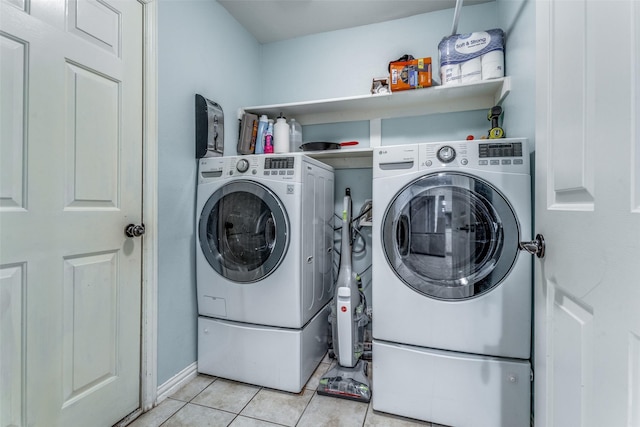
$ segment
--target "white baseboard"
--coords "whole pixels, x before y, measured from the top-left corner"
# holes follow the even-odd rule
[[[197,362],[194,362],[168,380],[157,388],[157,393],[156,406],[169,396],[176,392],[179,389],[197,376]]]

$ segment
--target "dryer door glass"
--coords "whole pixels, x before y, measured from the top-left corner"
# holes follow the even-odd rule
[[[390,203],[383,218],[382,242],[386,259],[400,279],[410,287],[422,294],[439,299],[456,300],[471,298],[487,292],[503,280],[512,267],[518,255],[519,224],[512,208],[500,192],[488,183],[476,177],[460,173],[440,173],[422,177],[403,188]]]
[[[213,194],[204,206],[199,223],[200,247],[209,263],[218,273],[230,280],[241,283],[249,283],[263,279],[276,269],[285,255],[288,245],[288,219],[284,208],[276,196],[267,188],[254,182],[238,180],[225,185]]]

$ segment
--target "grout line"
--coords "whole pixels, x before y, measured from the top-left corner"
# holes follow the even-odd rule
[[[261,386],[260,387],[258,390],[249,400],[242,408],[238,413],[238,415],[252,402],[259,393],[261,391],[265,388]]]
[[[165,420],[160,423],[158,427],[162,427],[165,424],[174,416],[183,409],[185,408],[188,403],[188,402],[181,401],[176,399],[173,399],[168,397],[164,400],[171,400],[182,403],[182,406],[181,406],[175,411],[168,416]]]
[[[311,402],[316,396],[317,394],[317,390],[316,392],[314,389],[313,394],[305,406],[303,410],[298,418],[295,423],[294,426],[297,426],[303,417]]]
[[[239,415],[239,413],[237,413],[230,411],[222,409],[209,406],[202,404],[192,402],[188,402],[192,405],[201,407],[218,411],[236,415]]]
[[[242,416],[246,418],[251,419],[265,423],[265,422],[273,425],[277,426],[290,427],[285,424],[277,423],[278,422],[269,421],[259,418],[252,416],[238,414],[238,416]],[[237,417],[233,419],[235,420]]]
[[[191,403],[198,404],[193,402],[194,398],[195,399],[201,394],[218,380],[218,377],[213,377],[213,380],[205,387],[193,396],[188,402],[189,403]],[[201,405],[199,406],[203,406],[205,405]]]

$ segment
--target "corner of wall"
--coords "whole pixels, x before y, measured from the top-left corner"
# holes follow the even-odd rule
[[[507,75],[511,76],[512,86],[511,92],[503,104],[504,114],[503,127],[507,136],[528,138],[533,147],[535,143],[535,6],[532,0],[497,0],[497,7],[499,24],[506,34],[505,49],[505,69]]]

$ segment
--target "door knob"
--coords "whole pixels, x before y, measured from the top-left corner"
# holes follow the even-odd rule
[[[539,258],[543,258],[545,254],[545,241],[543,235],[537,233],[535,240],[531,241],[519,242],[519,249],[527,252],[533,255],[535,255]]]
[[[128,224],[125,228],[124,232],[127,237],[138,237],[142,236],[145,232],[145,228],[144,224]]]

